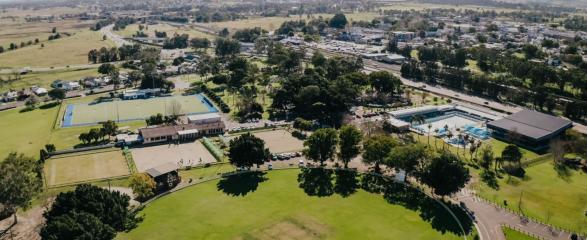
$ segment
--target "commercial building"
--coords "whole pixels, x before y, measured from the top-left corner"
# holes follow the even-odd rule
[[[523,110],[498,120],[487,123],[487,127],[492,130],[492,136],[496,138],[511,142],[534,151],[542,152],[548,149],[550,141],[558,136],[568,129],[572,127],[572,121],[531,110]]]
[[[218,114],[199,114],[202,116],[196,115],[188,116],[188,123],[184,124],[167,126],[159,126],[143,128],[139,129],[139,134],[144,144],[163,142],[168,142],[172,141],[176,142],[187,141],[192,141],[202,136],[223,134],[225,130],[225,125]]]

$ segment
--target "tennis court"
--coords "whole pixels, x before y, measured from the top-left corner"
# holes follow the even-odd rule
[[[178,114],[181,115],[189,115],[212,112],[218,111],[207,98],[199,94],[194,95],[182,96],[159,97],[146,99],[128,100],[117,100],[108,102],[76,104],[68,104],[63,117],[63,127],[92,125],[109,120],[118,122],[142,120],[159,113],[166,115]]]

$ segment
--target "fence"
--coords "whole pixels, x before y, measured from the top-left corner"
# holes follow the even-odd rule
[[[61,155],[65,154],[82,152],[96,150],[110,148],[114,147],[116,145],[113,143],[109,143],[109,144],[94,146],[85,147],[79,148],[69,149],[56,151],[51,153],[49,153],[51,158],[52,157],[57,155]]]
[[[123,154],[127,163],[129,170],[131,174],[134,174],[138,172],[138,170],[133,159],[132,154],[128,148],[129,147],[124,147],[123,152]]]
[[[519,228],[518,227],[507,224],[503,226],[505,226],[506,227],[521,233],[536,239],[542,240],[546,240],[548,239],[541,236],[528,232]]]
[[[517,211],[506,207],[491,201],[480,196],[475,193],[474,195],[478,198],[477,199],[502,210],[508,212],[512,214],[517,215],[523,218],[548,227],[551,229],[551,233],[556,233],[557,231],[561,233],[566,233],[570,235],[573,233],[575,233],[579,235],[583,235],[584,238],[587,237],[587,233],[585,232],[577,232],[565,227],[559,226],[555,226],[551,224],[544,222],[540,219],[525,215],[522,211]]]

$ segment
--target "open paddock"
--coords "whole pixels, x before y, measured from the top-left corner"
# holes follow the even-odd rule
[[[85,152],[56,156],[45,161],[44,172],[46,182],[48,187],[55,186],[64,185],[95,180],[120,177],[125,176],[130,174],[128,166],[121,150],[108,149],[106,150],[101,150]]]

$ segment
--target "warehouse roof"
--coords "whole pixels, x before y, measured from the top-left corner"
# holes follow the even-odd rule
[[[559,132],[572,126],[572,122],[568,120],[531,110],[523,110],[500,119],[488,123],[488,127],[494,129],[501,129],[509,131],[515,131],[519,134],[536,140],[550,136]]]

